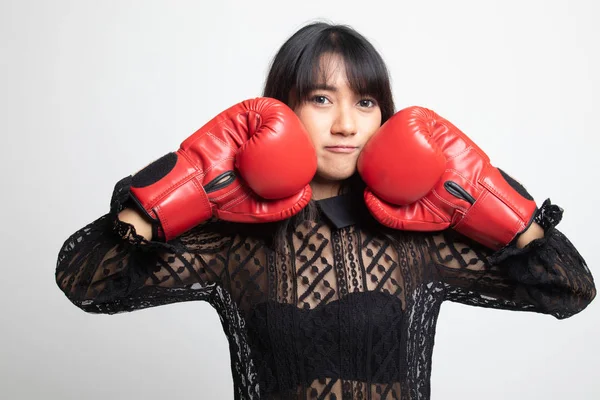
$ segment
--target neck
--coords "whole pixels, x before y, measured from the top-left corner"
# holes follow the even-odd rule
[[[321,181],[314,179],[310,184],[312,191],[312,200],[320,200],[332,197],[337,196],[340,186],[340,182],[334,181]]]

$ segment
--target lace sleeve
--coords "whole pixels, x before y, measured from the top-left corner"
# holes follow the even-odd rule
[[[147,240],[136,233],[134,226],[123,222],[117,217],[129,195],[131,176],[123,179],[116,184],[111,201],[110,212],[77,231],[65,241],[58,255],[55,277],[58,285],[72,303],[87,312],[113,314],[183,301],[209,300],[216,286],[222,286],[228,248],[231,242],[230,238],[210,230],[210,222],[201,225],[166,243]]]
[[[597,293],[592,275],[581,255],[565,235],[555,228],[562,217],[562,210],[546,200],[537,215],[536,220],[545,230],[545,237],[533,241],[520,250],[513,244],[495,252],[451,230],[444,231],[431,237],[431,252],[437,276],[444,284],[447,300],[478,306],[502,309],[539,312],[552,315],[559,319],[567,318],[585,309]]]

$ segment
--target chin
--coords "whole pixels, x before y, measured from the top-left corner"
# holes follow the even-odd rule
[[[354,169],[349,169],[345,171],[317,171],[317,175],[321,181],[342,181],[351,177],[356,171],[355,167]]]

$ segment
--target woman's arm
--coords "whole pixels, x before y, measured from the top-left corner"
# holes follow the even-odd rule
[[[565,235],[555,228],[563,214],[556,214],[557,207],[546,201],[539,212],[538,227],[544,231],[543,237],[533,238],[540,234],[537,227],[531,228],[532,236],[522,239],[522,249],[515,243],[495,252],[453,231],[449,230],[430,236],[429,243],[436,275],[444,283],[447,300],[478,306],[514,310],[539,312],[553,315],[559,319],[567,318],[583,310],[596,297],[596,289],[592,275],[585,261]]]
[[[532,241],[536,239],[544,238],[544,229],[540,225],[535,222],[533,222],[527,230],[518,236],[516,243],[517,248],[523,248]]]
[[[88,312],[109,314],[140,309],[182,301],[207,300],[215,288],[223,283],[226,255],[231,242],[229,237],[210,231],[208,222],[166,243],[151,240],[151,227],[136,210],[123,207],[128,198],[131,179],[130,175],[116,184],[112,199],[110,212],[71,235],[64,243],[58,256],[55,276],[57,284],[73,304]]]
[[[138,234],[148,241],[152,241],[152,226],[150,222],[144,218],[141,212],[135,208],[130,207],[128,208],[124,208],[118,215],[119,220],[123,222],[127,223],[133,226]]]

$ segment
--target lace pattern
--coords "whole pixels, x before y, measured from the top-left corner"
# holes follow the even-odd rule
[[[392,231],[386,228],[359,223],[339,228],[324,218],[303,223],[289,233],[285,251],[279,254],[264,242],[269,233],[259,225],[243,230],[211,220],[166,243],[146,240],[135,232],[135,228],[116,217],[126,204],[131,176],[117,183],[110,203],[110,212],[77,231],[66,240],[59,252],[56,269],[56,282],[71,302],[86,312],[112,314],[185,301],[206,300],[217,311],[229,342],[235,399],[429,399],[431,367],[435,329],[441,304],[446,300],[483,307],[544,313],[560,319],[569,317],[585,309],[595,296],[596,290],[590,270],[574,246],[556,227],[562,216],[562,209],[546,201],[534,219],[545,228],[545,236],[520,249],[513,245],[494,252],[453,231],[429,232]],[[332,208],[345,206],[342,198]]]

